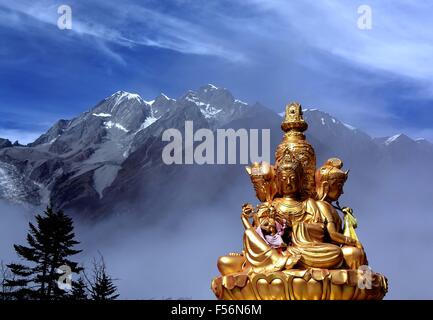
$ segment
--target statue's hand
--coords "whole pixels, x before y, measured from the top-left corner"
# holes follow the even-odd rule
[[[363,247],[361,243],[355,239],[354,239],[350,237],[345,237],[345,241],[347,245],[356,247],[362,249],[363,249]]]
[[[254,211],[254,207],[251,204],[247,203],[242,206],[242,210],[241,217],[249,218]]]
[[[349,214],[353,215],[353,209],[349,207],[343,207],[342,210],[344,214]]]
[[[356,241],[355,247],[359,248],[360,249],[364,249],[362,243],[358,241]]]

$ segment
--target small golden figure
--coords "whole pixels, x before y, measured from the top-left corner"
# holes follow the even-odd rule
[[[339,158],[332,158],[316,171],[316,159],[314,150],[303,133],[309,127],[303,118],[301,105],[297,103],[287,105],[285,118],[281,126],[285,134],[275,153],[276,160],[274,165],[265,162],[253,164],[246,168],[260,203],[254,208],[250,203],[242,206],[241,220],[244,227],[243,246],[243,253],[233,253],[219,258],[217,265],[221,274],[212,281],[212,289],[218,299],[272,299],[291,300],[310,299],[321,300],[382,299],[387,291],[387,278],[377,272],[369,271],[371,287],[359,284],[364,282],[365,270],[368,264],[364,249],[355,232],[357,224],[351,208],[339,206],[338,200],[343,192],[343,188],[348,176],[348,171],[342,171],[343,163]],[[344,214],[344,230],[341,218],[338,214],[337,209]]]

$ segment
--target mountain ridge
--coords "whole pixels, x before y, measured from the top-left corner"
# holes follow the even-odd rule
[[[178,201],[189,205],[188,197],[201,202],[200,196],[191,196],[216,192],[220,186],[188,186],[192,191],[171,189],[174,182],[193,181],[199,185],[198,179],[215,180],[217,176],[231,177],[235,180],[244,179],[242,171],[237,167],[183,167],[169,166],[162,164],[161,155],[165,143],[160,139],[165,129],[174,128],[183,133],[185,121],[193,121],[195,130],[202,128],[213,130],[220,128],[244,128],[271,129],[271,145],[273,149],[281,140],[281,116],[259,103],[251,105],[235,98],[229,90],[208,84],[195,91],[190,90],[175,100],[162,93],[150,101],[144,100],[140,95],[119,90],[97,103],[94,107],[70,120],[60,120],[33,142],[25,146],[14,146],[4,140],[0,140],[0,197],[13,201],[38,205],[49,203],[56,207],[76,211],[80,214],[97,216],[112,210],[121,202],[127,203],[128,208],[137,202],[136,212],[144,205],[148,206],[155,197],[161,198],[161,192],[154,190],[168,190],[172,193],[177,193]],[[305,109],[304,116],[309,125],[307,135],[318,155],[318,165],[328,157],[335,156],[341,157],[349,167],[359,167],[365,165],[361,160],[367,156],[373,170],[403,161],[410,162],[414,154],[429,160],[433,158],[433,145],[423,140],[417,141],[399,136],[385,140],[373,138],[363,131],[342,122],[335,117],[317,109]],[[359,175],[360,180],[368,180],[365,176]]]

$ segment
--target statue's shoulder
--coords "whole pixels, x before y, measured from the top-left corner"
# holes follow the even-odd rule
[[[314,212],[318,210],[319,210],[319,208],[316,200],[312,198],[309,198],[304,201],[304,205],[307,211],[310,212]]]
[[[333,209],[332,205],[329,203],[325,201],[321,200],[317,200],[315,201],[318,208],[320,209],[329,211]]]
[[[330,222],[337,223],[337,224],[341,223],[341,220],[337,212],[333,206],[329,203],[325,201],[321,200],[317,200],[317,206],[319,209],[323,217],[326,222]]]
[[[304,211],[311,216],[312,216],[313,220],[313,221],[318,222],[322,221],[323,219],[321,215],[321,211],[318,205],[316,200],[311,198],[307,198],[309,199],[304,200]]]
[[[317,222],[325,222],[323,223],[332,222],[338,222],[338,214],[331,204],[325,201],[320,200],[316,200],[312,198],[309,198],[304,201],[305,205],[305,208],[307,212],[314,216],[314,220]]]

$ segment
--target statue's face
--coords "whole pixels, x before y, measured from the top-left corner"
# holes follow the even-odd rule
[[[278,169],[277,175],[278,183],[279,181],[280,192],[283,195],[291,195],[296,194],[299,190],[300,179],[296,171],[290,168],[283,168],[279,170]]]
[[[344,183],[344,181],[340,179],[336,180],[333,180],[329,181],[329,189],[327,195],[328,200],[333,201],[334,201],[338,200],[340,196],[344,193],[343,189]]]

